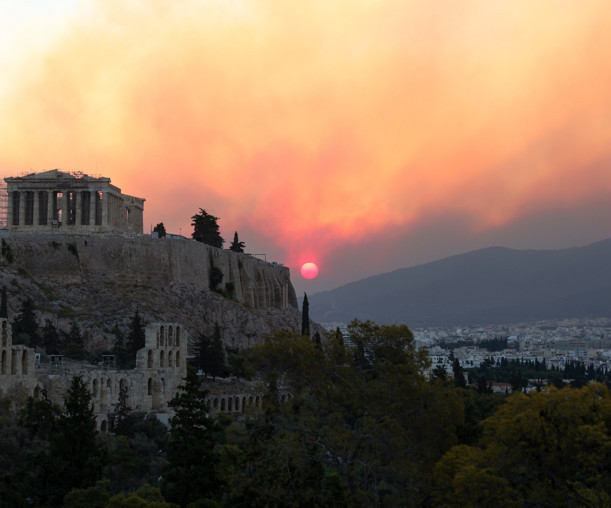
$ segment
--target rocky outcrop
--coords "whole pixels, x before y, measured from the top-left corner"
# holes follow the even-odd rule
[[[124,235],[83,235],[27,234],[21,233],[4,240],[13,254],[14,263],[40,281],[76,283],[97,282],[120,282],[128,280],[135,284],[144,284],[160,287],[168,287],[173,282],[209,287],[211,267],[219,268],[224,276],[219,289],[227,291],[230,284],[233,299],[254,308],[279,308],[298,307],[288,268],[247,255],[217,248],[182,238],[170,238],[154,239],[147,235],[130,236]]]
[[[9,318],[17,312],[24,298],[31,298],[35,303],[41,325],[49,318],[58,328],[67,330],[71,321],[76,321],[86,333],[89,349],[101,349],[112,340],[111,330],[116,326],[124,331],[137,308],[146,322],[182,322],[192,338],[218,324],[222,327],[224,341],[228,347],[241,348],[254,345],[276,329],[300,330],[300,316],[288,268],[247,255],[219,249],[185,239],[154,239],[148,236],[28,234],[22,233],[3,239],[2,269],[0,273],[0,284],[6,286],[9,294]],[[213,267],[220,269],[224,276],[216,291],[210,291],[210,274]]]

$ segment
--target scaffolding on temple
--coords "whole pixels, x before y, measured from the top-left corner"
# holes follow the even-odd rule
[[[8,198],[7,185],[4,179],[0,179],[0,228],[8,228],[8,220],[7,216],[8,212]]]

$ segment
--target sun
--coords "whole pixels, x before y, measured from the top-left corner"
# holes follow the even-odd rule
[[[302,265],[301,270],[301,274],[304,278],[308,279],[312,279],[316,277],[318,274],[319,269],[318,268],[316,264],[312,262],[307,262]]]

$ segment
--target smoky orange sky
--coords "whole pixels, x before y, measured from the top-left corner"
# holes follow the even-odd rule
[[[0,66],[0,175],[4,177],[57,168],[107,176],[126,193],[145,197],[145,233],[162,220],[168,231],[191,236],[190,217],[202,208],[217,216],[227,247],[237,230],[248,251],[289,266],[297,291],[310,293],[383,272],[490,245],[524,248],[554,248],[581,245],[611,236],[611,29],[611,3],[607,0],[514,0],[506,2],[433,0],[310,0],[302,2],[271,0],[72,1],[41,13],[13,11],[0,1]],[[318,278],[306,282],[298,273],[304,261],[315,261],[321,269]]]

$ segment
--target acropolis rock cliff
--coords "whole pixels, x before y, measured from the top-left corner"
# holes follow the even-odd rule
[[[18,233],[4,239],[3,266],[0,283],[6,286],[9,293],[9,318],[19,311],[20,302],[27,296],[34,301],[43,319],[57,320],[60,327],[66,328],[71,320],[77,321],[86,331],[91,342],[87,347],[94,347],[114,325],[125,326],[137,308],[146,321],[182,322],[192,338],[217,323],[221,326],[225,343],[230,347],[249,347],[262,340],[266,334],[279,329],[299,330],[300,323],[296,297],[288,268],[244,254],[215,248],[191,240],[176,238],[154,239],[147,235],[90,234],[86,235],[66,235],[54,233]],[[225,275],[219,287],[227,296],[209,290],[211,266],[219,268]]]

